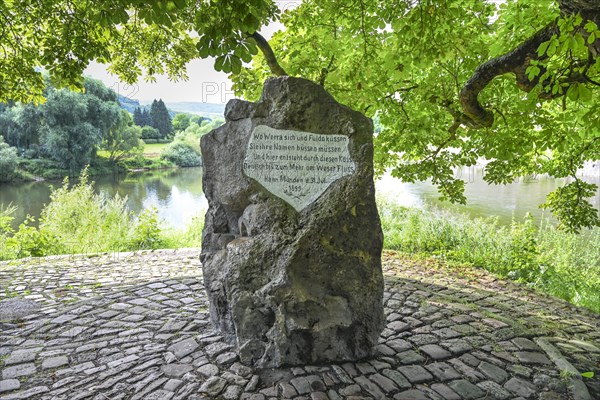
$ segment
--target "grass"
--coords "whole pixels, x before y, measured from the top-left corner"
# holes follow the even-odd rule
[[[153,143],[151,144],[145,144],[144,146],[143,153],[144,157],[151,158],[159,158],[161,153],[165,147],[169,145],[169,143]]]
[[[547,223],[542,223],[539,228],[530,216],[521,221],[515,221],[509,226],[501,226],[496,219],[472,219],[464,215],[429,209],[409,209],[380,198],[379,205],[385,241],[383,247],[407,254],[431,257],[451,263],[457,263],[472,267],[484,269],[504,278],[509,278],[526,284],[531,287],[600,313],[600,229],[596,228],[579,235],[559,231]]]

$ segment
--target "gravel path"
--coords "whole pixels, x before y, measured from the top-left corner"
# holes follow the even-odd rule
[[[376,357],[362,362],[288,368],[260,371],[241,365],[231,347],[211,328],[197,248],[165,251],[107,254],[94,257],[54,257],[0,263],[0,400],[17,399],[171,400],[178,399],[357,399],[436,400],[488,399],[585,400],[600,399],[600,316],[538,294],[512,283],[495,279],[484,272],[452,269],[431,263],[410,263],[388,252],[383,256],[386,279],[385,305],[388,324],[381,336]],[[594,378],[581,377],[584,372],[595,372]]]

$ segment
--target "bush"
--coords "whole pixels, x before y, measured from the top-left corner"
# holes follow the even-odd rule
[[[135,157],[121,161],[119,164],[119,166],[127,170],[157,169],[170,168],[174,167],[173,163],[165,159],[157,158],[147,158],[141,155]]]
[[[35,226],[31,226],[34,222],[34,218],[28,215],[26,219],[19,227],[17,231],[15,231],[13,236],[6,239],[6,249],[12,254],[12,258],[34,257],[43,256],[47,254],[54,254],[57,242],[56,238],[53,238],[49,232],[38,230]]]
[[[176,141],[166,147],[161,154],[161,158],[168,160],[172,162],[176,165],[182,167],[193,167],[201,165],[201,158],[199,154],[188,144],[180,141]]]
[[[40,150],[38,145],[34,144],[32,145],[31,145],[29,149],[26,149],[23,153],[23,157],[29,159],[34,159],[38,158],[40,154]]]
[[[20,168],[29,173],[35,176],[44,178],[45,179],[60,179],[66,176],[70,175],[70,170],[61,167],[58,162],[47,159],[25,159],[21,158],[19,161]]]
[[[147,144],[155,144],[159,142],[159,139],[143,139],[143,141]]]
[[[162,137],[161,136],[160,132],[156,129],[150,126],[144,126],[141,131],[141,135],[142,139],[159,139]]]
[[[8,252],[7,245],[7,240],[14,232],[11,226],[11,223],[14,219],[13,215],[17,208],[11,204],[5,207],[0,203],[0,260],[11,258],[15,257],[6,253]]]
[[[138,217],[133,230],[133,236],[130,242],[130,248],[139,249],[158,249],[164,246],[166,240],[164,240],[161,234],[161,229],[159,225],[158,213],[156,208],[151,208],[143,211]]]
[[[92,184],[88,180],[87,169],[84,169],[77,184],[70,187],[68,178],[64,180],[63,186],[53,191],[51,195],[51,201],[42,211],[40,218],[40,230],[48,237],[55,238],[55,245],[47,250],[51,253],[82,253],[115,250],[124,250],[123,238],[128,236],[132,217],[126,206],[126,199],[117,195],[108,199],[94,192]]]

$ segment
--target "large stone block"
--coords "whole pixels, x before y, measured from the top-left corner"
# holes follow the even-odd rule
[[[260,101],[256,103],[234,100],[228,102],[225,113],[226,124],[202,137],[203,185],[209,205],[205,221],[201,256],[205,283],[210,301],[211,319],[230,342],[235,345],[242,362],[263,367],[361,359],[370,355],[384,324],[382,300],[383,282],[381,267],[382,233],[374,195],[373,168],[373,125],[370,119],[338,103],[320,86],[306,80],[288,77],[267,79]]]

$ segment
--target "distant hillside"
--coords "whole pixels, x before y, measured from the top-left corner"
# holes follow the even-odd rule
[[[138,100],[132,99],[129,98],[121,95],[118,95],[118,100],[121,107],[131,113],[133,113],[135,109],[135,108],[140,107],[140,104]]]
[[[170,102],[166,104],[171,110],[193,114],[204,115],[223,116],[225,108],[225,104],[210,103],[192,102]]]
[[[172,118],[176,113],[186,113],[214,117],[218,116],[223,117],[226,104],[194,102],[165,102],[165,103]],[[119,102],[121,107],[132,113],[134,112],[135,108],[139,107],[142,109],[150,109],[151,102],[145,102],[142,105],[139,100],[129,98],[119,95]]]

